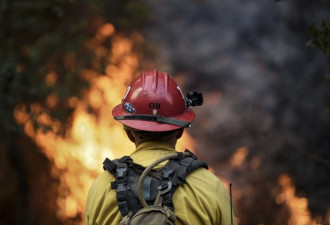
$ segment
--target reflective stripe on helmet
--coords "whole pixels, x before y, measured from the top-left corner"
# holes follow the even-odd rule
[[[118,116],[114,117],[114,119],[119,120],[138,120],[155,122],[164,123],[178,126],[183,127],[190,127],[191,125],[191,123],[187,121],[175,119],[167,117],[154,115],[126,115],[124,116]]]

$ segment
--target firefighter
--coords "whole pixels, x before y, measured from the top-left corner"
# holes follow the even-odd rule
[[[116,120],[123,124],[127,137],[136,145],[136,149],[130,156],[132,160],[136,163],[146,167],[158,159],[169,154],[176,152],[175,147],[177,140],[182,136],[184,129],[190,127],[195,115],[189,106],[202,104],[202,100],[198,93],[193,93],[191,98],[185,97],[176,81],[165,72],[155,70],[144,72],[139,76],[137,76],[129,86],[120,104],[113,108],[112,114]],[[230,198],[226,189],[219,179],[205,168],[199,168],[186,177],[186,183],[177,187],[173,195],[174,213],[176,217],[175,224],[194,225],[224,225],[237,224],[232,213]],[[84,225],[116,225],[120,223],[122,216],[121,212],[119,208],[115,189],[111,188],[111,183],[115,182],[115,176],[105,171],[95,181],[89,191],[84,218]],[[159,167],[165,166],[165,162],[159,165]]]

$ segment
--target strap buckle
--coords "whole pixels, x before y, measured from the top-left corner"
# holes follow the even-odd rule
[[[168,181],[165,185],[161,185],[156,189],[159,190],[161,195],[163,195],[167,193],[171,190],[172,186],[172,182],[170,181]]]
[[[163,195],[171,191],[172,186],[172,182],[170,178],[170,177],[173,172],[173,170],[164,170],[163,173],[163,181],[161,185],[156,189],[159,190],[161,195]],[[166,180],[168,181],[165,181]]]
[[[117,184],[117,191],[116,189],[117,195],[117,200],[120,201],[125,201],[127,198],[126,193],[127,195],[126,189],[126,185],[124,184]]]
[[[116,177],[119,178],[123,178],[127,179],[126,178],[127,165],[124,163],[120,163],[117,168],[116,171]]]

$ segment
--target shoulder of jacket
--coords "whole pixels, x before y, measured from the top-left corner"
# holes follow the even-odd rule
[[[202,187],[207,186],[209,187],[209,190],[215,191],[221,186],[223,186],[223,184],[219,178],[211,172],[210,171],[205,169],[206,168],[198,168],[197,170],[187,176],[187,183],[191,184],[189,185],[204,186]]]
[[[220,179],[210,171],[203,167],[197,169],[192,173],[190,174],[193,175],[198,176],[205,177],[205,179],[218,180]]]
[[[103,171],[94,181],[90,189],[90,191],[94,191],[98,190],[99,191],[103,190],[109,186],[110,186],[111,182],[115,180],[115,178],[112,174],[107,171]]]

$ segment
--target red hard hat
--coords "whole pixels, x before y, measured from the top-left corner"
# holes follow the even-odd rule
[[[184,127],[189,127],[195,116],[194,112],[187,106],[185,98],[177,82],[165,72],[160,72],[156,70],[144,72],[133,80],[129,86],[121,103],[112,109],[112,113],[114,118],[126,126],[141,130],[157,132],[174,130]]]

